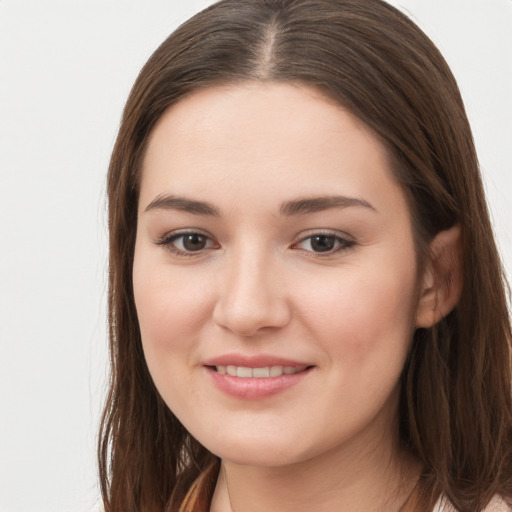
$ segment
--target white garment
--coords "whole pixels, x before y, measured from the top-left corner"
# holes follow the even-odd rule
[[[500,496],[496,495],[482,512],[512,512],[512,508],[506,504],[504,500]],[[458,512],[452,505],[448,503],[446,499],[442,497],[440,497],[434,508],[432,512]]]

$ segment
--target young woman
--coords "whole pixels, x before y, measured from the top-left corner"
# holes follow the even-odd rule
[[[224,0],[193,17],[162,43],[141,72],[128,99],[109,171],[111,387],[103,418],[99,454],[105,511],[353,511],[511,510],[512,470],[511,336],[503,276],[493,237],[471,134],[455,79],[432,42],[404,15],[380,0]]]

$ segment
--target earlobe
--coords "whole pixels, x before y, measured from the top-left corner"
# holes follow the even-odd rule
[[[430,257],[424,273],[416,317],[416,327],[430,328],[451,312],[459,301],[462,292],[463,280],[462,255],[462,242],[460,225],[457,224],[451,228],[437,234],[430,245]]]

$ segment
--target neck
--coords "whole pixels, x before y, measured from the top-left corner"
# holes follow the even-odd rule
[[[348,510],[352,512],[391,511],[408,510],[408,506],[402,507],[415,487],[420,473],[419,465],[409,457],[397,451],[395,443],[384,443],[382,439],[369,443],[367,439],[356,445],[329,452],[317,457],[284,466],[264,467],[247,466],[228,461],[223,461],[211,507],[211,512],[255,512],[278,510],[284,512]]]

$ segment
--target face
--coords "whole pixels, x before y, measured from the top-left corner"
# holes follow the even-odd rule
[[[360,443],[390,441],[397,401],[398,381],[409,347],[416,315],[417,268],[410,217],[405,197],[392,175],[384,147],[362,122],[309,87],[269,83],[214,87],[197,92],[170,108],[160,119],[151,136],[142,171],[133,276],[135,300],[147,365],[163,399],[192,435],[214,453],[227,460],[254,465],[285,465],[341,451]]]

